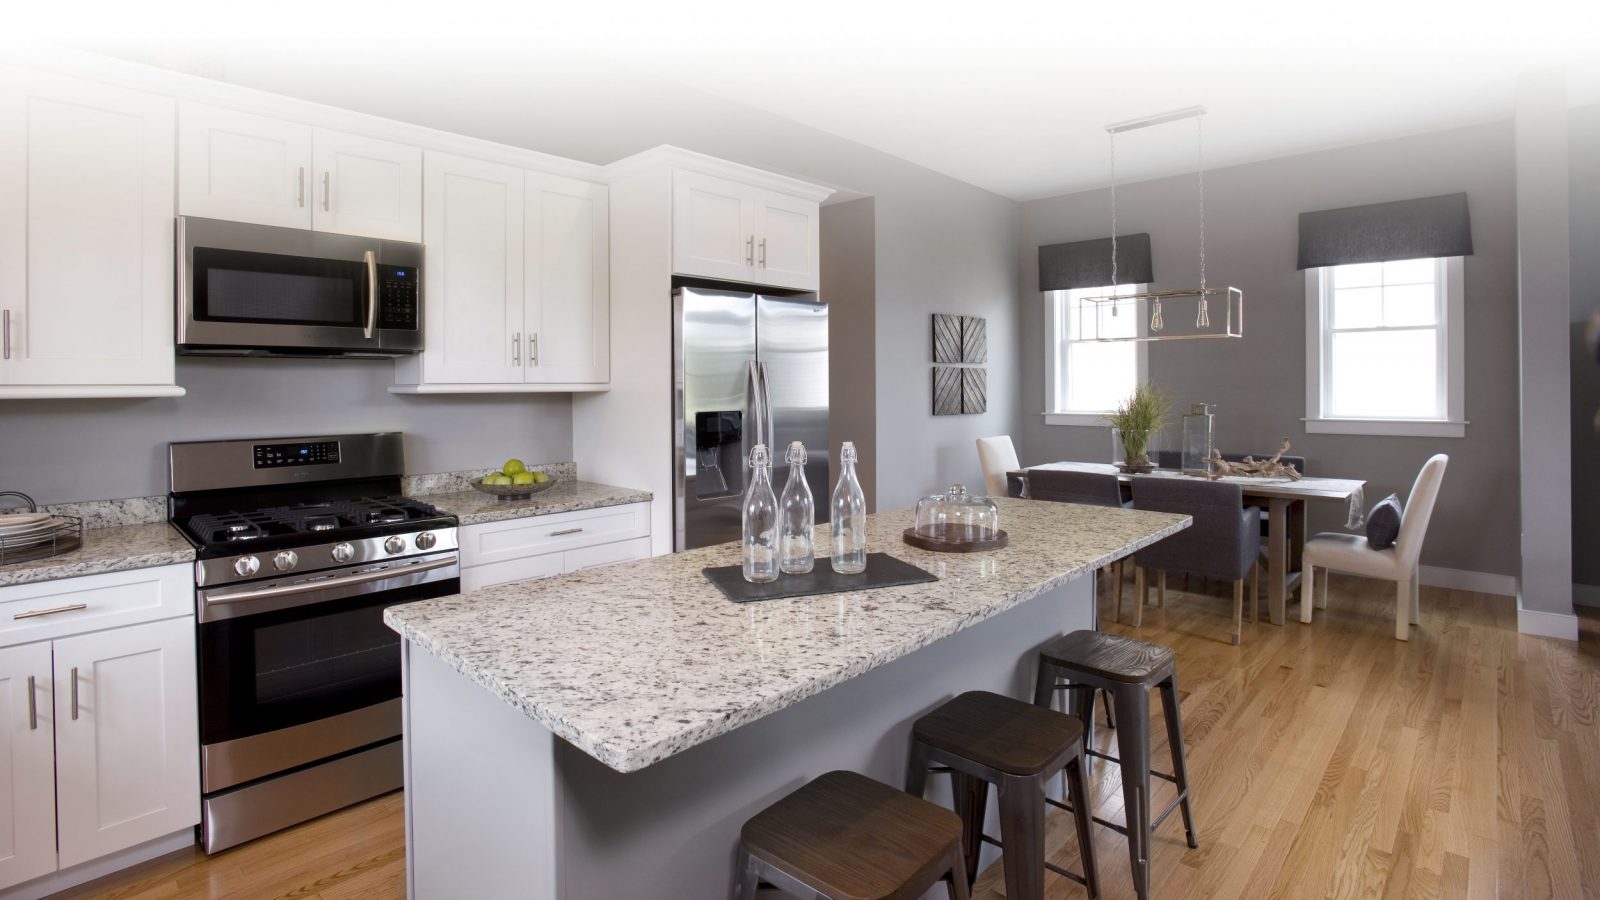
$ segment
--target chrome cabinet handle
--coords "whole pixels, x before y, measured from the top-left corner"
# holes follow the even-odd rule
[[[746,256],[745,261],[747,265],[754,265],[754,235],[747,237],[746,246]]]
[[[70,696],[71,710],[71,719],[76,721],[79,717],[79,702],[78,671],[78,667],[72,667],[71,672]]]
[[[763,237],[759,243],[759,265],[764,268],[767,264],[767,239]]]
[[[30,730],[37,730],[37,726],[36,685],[36,681],[35,676],[30,675],[27,680],[29,726]]]
[[[578,527],[551,532],[547,536],[552,537],[563,536],[580,533],[584,531],[583,527]]]
[[[513,361],[514,365],[521,365],[521,333],[514,333],[512,338],[513,352]]]
[[[322,207],[324,211],[328,211],[330,207],[330,172],[325,170],[324,174],[322,187],[323,189],[323,196]]]
[[[87,603],[78,603],[58,607],[22,612],[14,615],[14,620],[20,620],[57,614],[66,612],[83,610],[87,608]]]
[[[377,270],[375,252],[371,250],[366,250],[363,255],[368,275],[368,291],[366,317],[364,329],[364,338],[368,339],[372,338],[374,329],[377,309]]]
[[[298,168],[297,183],[297,206],[301,207],[305,207],[305,169],[303,166]]]
[[[531,333],[529,337],[529,356],[530,360],[529,364],[532,366],[538,366],[538,333]]]
[[[11,312],[8,308],[0,312],[0,332],[3,332],[3,357],[0,358],[10,359],[12,354],[11,343]]]

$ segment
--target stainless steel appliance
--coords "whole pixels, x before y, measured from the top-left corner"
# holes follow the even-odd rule
[[[385,357],[416,353],[423,348],[421,271],[423,248],[420,244],[181,216],[177,221],[177,345],[184,354]]]
[[[381,622],[384,607],[460,592],[457,520],[420,501],[399,496],[403,466],[401,434],[387,433],[298,438],[170,443],[170,519],[196,547],[203,846],[212,853],[402,786],[400,689],[401,663],[398,636]]]
[[[785,297],[686,287],[674,291],[675,485],[675,549],[680,551],[739,539],[741,499],[747,483],[749,450],[755,443],[768,443],[778,461],[791,441],[803,441],[809,453],[805,474],[816,500],[818,522],[827,522],[829,490],[828,377],[828,307],[811,296]],[[780,463],[774,470],[775,491],[781,491],[787,473]]]

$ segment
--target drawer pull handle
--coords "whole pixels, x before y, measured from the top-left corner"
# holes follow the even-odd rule
[[[581,527],[573,528],[555,531],[546,536],[552,537],[563,536],[580,533],[585,530]]]
[[[35,676],[28,676],[28,704],[29,726],[30,730],[37,730],[38,720],[37,721],[36,691],[36,680]]]
[[[71,719],[76,721],[79,717],[79,700],[78,671],[78,667],[72,667],[71,672],[70,696],[71,710]]]
[[[46,616],[66,612],[83,610],[87,608],[87,603],[77,603],[53,608],[29,611],[15,614],[13,620],[18,620]]]

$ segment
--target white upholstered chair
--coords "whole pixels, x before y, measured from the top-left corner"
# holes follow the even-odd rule
[[[1008,496],[1006,472],[1020,468],[1013,442],[1008,435],[978,438],[976,444],[985,483],[986,495],[1002,497]]]
[[[1328,571],[1339,571],[1369,577],[1395,581],[1397,601],[1395,635],[1398,640],[1409,640],[1409,625],[1419,624],[1418,559],[1448,460],[1447,454],[1436,454],[1424,464],[1406,501],[1395,546],[1385,550],[1372,550],[1364,535],[1337,533],[1319,534],[1305,543],[1302,558],[1304,577],[1301,584],[1301,621],[1308,624],[1312,619],[1312,607],[1327,608]],[[1317,585],[1319,569],[1321,584]]]

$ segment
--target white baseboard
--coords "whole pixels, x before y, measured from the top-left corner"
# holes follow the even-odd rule
[[[1600,607],[1600,586],[1574,583],[1572,587],[1573,591],[1573,601],[1575,605],[1590,607]]]
[[[0,892],[0,900],[37,900],[169,853],[184,849],[196,843],[195,829],[191,827],[161,838],[155,839],[70,868],[53,873]]]
[[[1555,613],[1526,609],[1522,607],[1521,597],[1518,597],[1518,633],[1576,641],[1579,636],[1579,627],[1577,615],[1569,613]]]
[[[1518,596],[1518,582],[1515,576],[1502,574],[1423,565],[1419,567],[1419,580],[1422,585],[1514,597]]]

